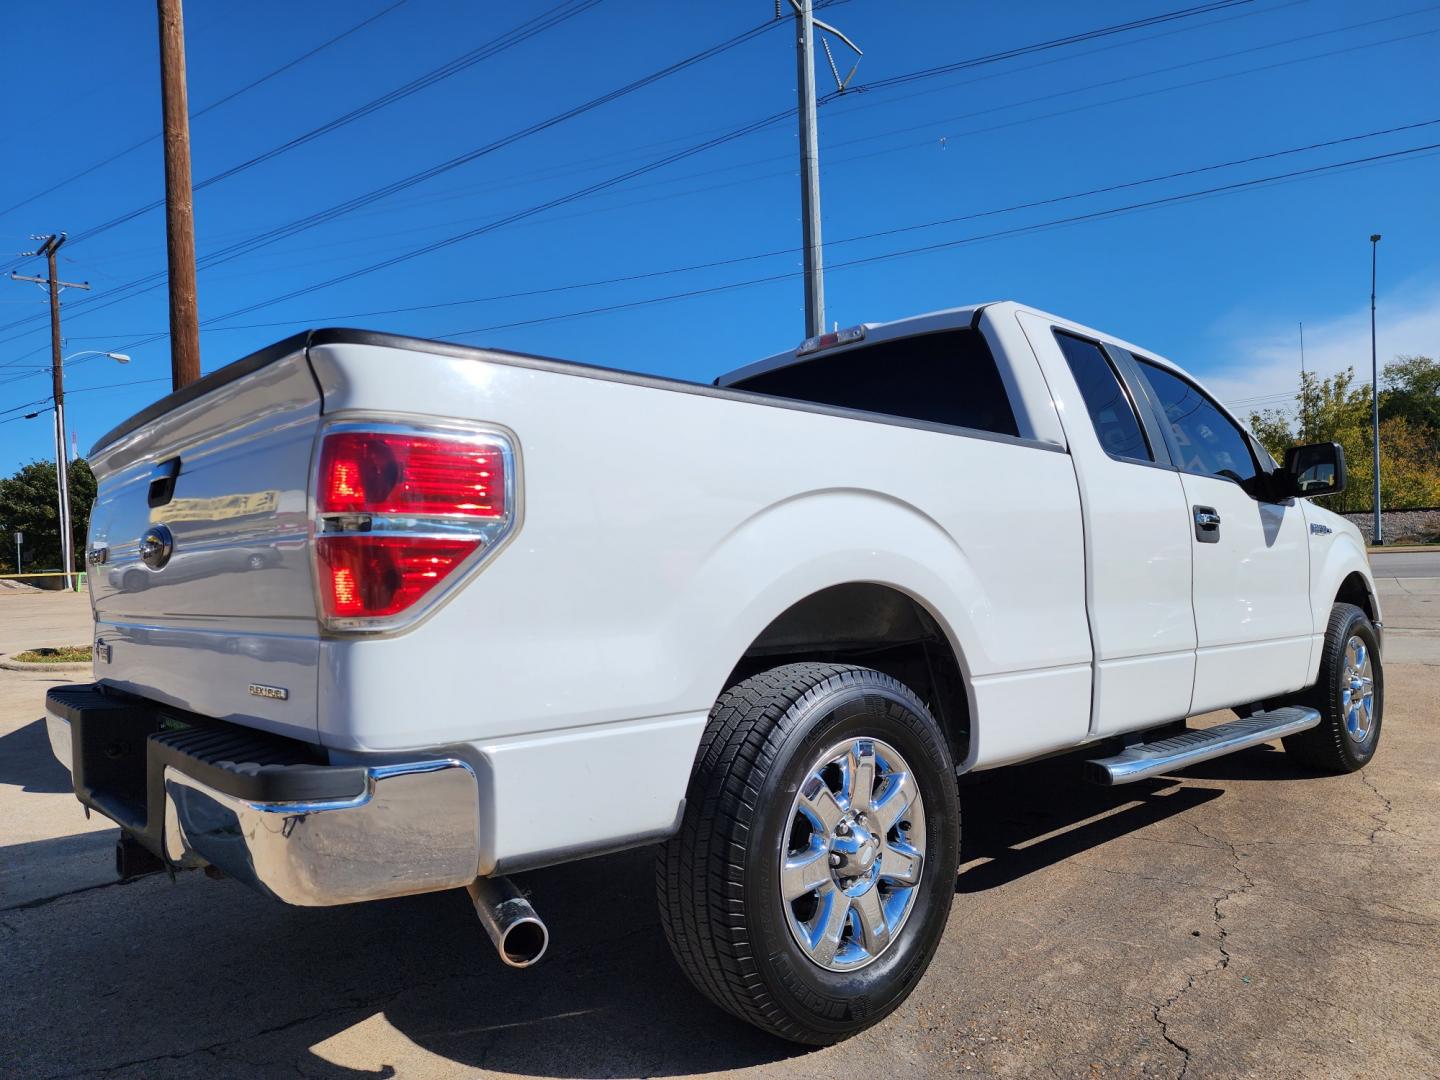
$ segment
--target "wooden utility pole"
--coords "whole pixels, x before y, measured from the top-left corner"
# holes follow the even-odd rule
[[[172,389],[179,389],[197,380],[200,373],[193,202],[191,174],[182,0],[157,0],[165,163],[167,240],[172,368]]]
[[[36,251],[24,253],[25,257],[40,256],[47,258],[48,277],[44,279],[12,272],[11,279],[45,285],[48,289],[51,319],[52,383],[57,479],[58,509],[61,554],[67,592],[73,589],[72,575],[75,571],[68,480],[68,458],[65,435],[63,367],[59,293],[61,288],[89,289],[88,283],[71,283],[59,281],[57,271],[57,252],[67,239],[64,233],[33,238],[43,241]]]

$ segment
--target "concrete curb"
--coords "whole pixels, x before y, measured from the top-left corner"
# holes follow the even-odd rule
[[[1424,545],[1387,546],[1367,546],[1367,553],[1420,553],[1440,551],[1440,544],[1426,544]]]
[[[0,669],[23,672],[45,672],[70,673],[91,672],[93,665],[87,662],[65,663],[33,663],[21,662],[0,656]]]

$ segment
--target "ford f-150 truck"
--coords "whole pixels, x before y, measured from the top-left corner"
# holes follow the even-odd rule
[[[1310,498],[1344,486],[1344,458],[1335,443],[1295,448],[1281,465],[1191,377],[1151,351],[1009,301],[835,331],[703,385],[494,350],[342,329],[305,332],[221,369],[151,406],[103,437],[89,458],[99,482],[86,549],[94,617],[95,683],[50,691],[48,733],[82,803],[120,824],[119,872],[206,866],[292,905],[330,905],[465,887],[505,962],[523,968],[546,951],[548,931],[508,873],[660,841],[656,879],[663,928],[688,978],[716,1004],[789,1040],[833,1043],[885,1017],[920,980],[946,925],[958,870],[959,775],[1069,751],[1096,782],[1117,785],[1275,739],[1313,768],[1355,771],[1374,755],[1382,719],[1381,614],[1361,535]],[[1191,729],[1185,719],[1223,708],[1235,719]]]

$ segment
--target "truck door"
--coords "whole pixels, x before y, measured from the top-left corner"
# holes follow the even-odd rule
[[[1193,382],[1163,365],[1137,356],[1132,357],[1166,423],[1166,437],[1183,486],[1189,514],[1193,557],[1193,602],[1197,641],[1196,666],[1191,714],[1253,701],[1302,688],[1308,676],[1312,628],[1309,588],[1308,529],[1300,506],[1293,499],[1280,503],[1268,501],[1264,474],[1248,438],[1231,417]]]
[[[1091,734],[1111,735],[1187,716],[1194,677],[1196,636],[1191,597],[1191,556],[1186,496],[1156,415],[1143,398],[1128,354],[1105,345],[1085,331],[1027,312],[1017,316],[1037,357],[1062,420],[1080,490],[1085,536],[1086,601],[1094,653]]]

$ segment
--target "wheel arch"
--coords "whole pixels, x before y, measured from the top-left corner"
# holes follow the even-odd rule
[[[1335,593],[1334,603],[1348,603],[1360,608],[1374,624],[1379,618],[1379,610],[1375,600],[1371,582],[1359,570],[1352,570],[1341,581]]]
[[[1313,683],[1319,674],[1321,655],[1320,642],[1327,628],[1333,606],[1336,602],[1353,604],[1361,609],[1378,628],[1382,624],[1383,612],[1363,544],[1346,531],[1338,532],[1317,560],[1312,554],[1311,579],[1312,623],[1317,642],[1312,651],[1308,683]]]
[[[799,661],[843,662],[871,668],[892,676],[915,692],[929,707],[946,736],[955,764],[968,760],[973,730],[974,703],[964,654],[939,617],[921,599],[893,585],[879,582],[854,581],[831,585],[804,596],[777,614],[751,641],[724,680],[727,687],[764,670]]]

